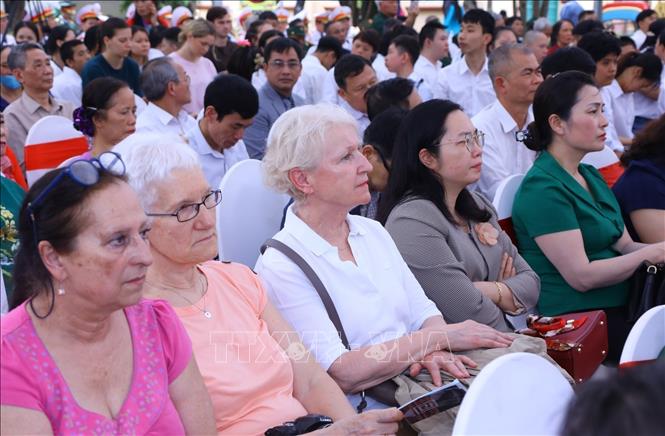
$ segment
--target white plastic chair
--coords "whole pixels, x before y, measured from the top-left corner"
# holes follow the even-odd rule
[[[605,145],[603,149],[595,152],[587,153],[582,160],[582,162],[593,166],[598,169],[610,166],[619,162],[619,160],[617,156],[611,148]]]
[[[35,181],[50,170],[57,168],[60,164],[69,158],[83,154],[89,148],[87,140],[83,134],[74,128],[71,120],[61,116],[47,116],[37,121],[29,130],[26,137],[24,156],[27,180],[29,186],[33,185]]]
[[[651,308],[640,317],[631,330],[623,348],[620,360],[620,366],[627,366],[634,362],[656,359],[665,346],[665,304]]]
[[[284,209],[290,197],[284,194],[278,193],[266,186],[263,181],[263,173],[261,161],[250,159],[239,162],[230,168],[221,181],[222,201],[217,209],[217,226],[219,257],[221,260],[237,262],[253,268],[258,258],[261,245],[279,231]]]
[[[494,198],[492,203],[497,211],[498,219],[501,220],[512,217],[512,209],[515,195],[524,177],[524,174],[515,174],[501,181],[496,190]]]
[[[542,357],[528,353],[512,353],[500,357],[492,361],[480,372],[467,392],[459,409],[453,430],[453,436],[470,435],[554,435],[559,433],[565,414],[567,405],[573,395],[573,389],[557,368]]]

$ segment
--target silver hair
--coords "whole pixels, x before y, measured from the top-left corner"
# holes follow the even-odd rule
[[[174,62],[170,57],[163,56],[150,61],[145,65],[141,73],[140,80],[140,85],[145,97],[152,102],[161,99],[166,93],[169,82],[179,83],[180,81]]]
[[[508,71],[513,67],[512,60],[514,52],[521,53],[527,55],[533,54],[533,51],[524,44],[506,44],[495,49],[490,53],[488,63],[488,69],[490,78],[493,84],[496,78],[496,77],[506,73]]]
[[[541,17],[537,19],[536,19],[533,24],[533,30],[539,31],[542,32],[549,27],[551,27],[551,25],[549,21],[546,17]]]
[[[323,155],[327,137],[333,129],[337,130],[344,126],[352,127],[357,133],[357,123],[346,111],[339,107],[331,104],[318,104],[301,106],[290,110],[279,117],[270,130],[267,141],[267,151],[263,159],[264,175],[265,183],[278,191],[287,193],[297,200],[304,199],[304,194],[295,187],[291,182],[288,174],[291,169],[298,168],[309,170],[316,168],[320,162]]]
[[[12,46],[7,60],[8,68],[11,70],[17,69],[24,70],[26,65],[27,53],[30,50],[38,49],[44,51],[43,47],[40,44],[29,42],[24,43]]]
[[[115,146],[113,150],[121,155],[126,167],[128,182],[137,193],[145,210],[151,209],[158,200],[157,192],[160,184],[169,178],[175,169],[197,169],[201,171],[198,154],[186,144],[180,140],[164,134],[148,133],[134,133]]]
[[[540,35],[545,35],[543,36],[547,37],[543,32],[536,30],[529,30],[524,36],[524,41],[523,39],[524,44],[529,45],[535,42],[536,38]],[[549,42],[549,37],[548,40]]]

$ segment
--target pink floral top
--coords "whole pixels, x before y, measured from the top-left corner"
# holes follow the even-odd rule
[[[2,405],[13,406],[42,411],[48,418],[55,434],[164,434],[175,435],[184,434],[184,426],[169,396],[168,387],[187,367],[192,355],[191,342],[181,323],[167,302],[159,300],[143,300],[137,304],[124,309],[131,333],[133,348],[133,371],[130,389],[118,415],[114,420],[81,408],[70,391],[61,373],[37,334],[24,304],[16,308],[2,318],[0,376],[2,382],[0,388],[0,401]]]

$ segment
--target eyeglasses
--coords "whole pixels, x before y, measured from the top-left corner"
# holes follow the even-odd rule
[[[485,135],[481,130],[476,130],[472,133],[466,133],[463,140],[456,140],[443,142],[435,141],[433,145],[435,146],[440,145],[451,144],[455,144],[455,145],[463,143],[468,151],[472,154],[473,150],[474,144],[482,149],[484,147],[485,139]]]
[[[282,60],[273,60],[268,62],[268,65],[276,69],[281,69],[285,67],[286,67],[291,70],[294,70],[300,67],[301,63],[298,61],[291,61],[285,62]]]
[[[195,218],[199,213],[200,208],[203,204],[208,209],[213,209],[221,202],[222,196],[221,190],[213,190],[204,196],[201,202],[197,203],[187,204],[181,206],[172,213],[146,213],[147,216],[162,217],[176,217],[179,222],[186,222]]]
[[[123,176],[126,169],[120,155],[114,152],[103,152],[99,157],[88,160],[84,159],[78,159],[71,163],[52,180],[33,201],[28,203],[27,209],[33,225],[33,233],[35,237],[35,242],[38,242],[35,213],[48,194],[56,187],[65,176],[69,176],[72,180],[82,186],[87,187],[94,185],[99,181],[101,171],[105,171],[117,176]]]

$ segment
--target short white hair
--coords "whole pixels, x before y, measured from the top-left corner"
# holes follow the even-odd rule
[[[145,210],[148,210],[156,204],[158,186],[167,179],[175,169],[201,169],[198,154],[181,140],[164,134],[148,133],[136,133],[129,136],[114,147],[113,151],[120,155],[125,165],[129,184],[137,193]]]
[[[536,19],[533,24],[533,30],[539,31],[542,32],[549,27],[551,27],[549,20],[545,17],[541,17],[537,19]]]
[[[334,129],[338,129],[344,125],[351,127],[357,132],[358,127],[356,122],[346,111],[339,107],[331,104],[317,104],[297,107],[286,112],[277,119],[270,130],[267,141],[267,150],[263,159],[264,175],[265,183],[278,191],[287,193],[297,199],[303,199],[303,193],[295,188],[289,179],[288,174],[291,169],[298,168],[309,170],[317,167],[323,155],[327,135]]]

